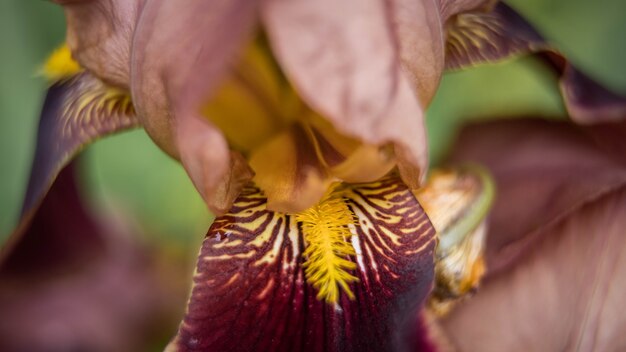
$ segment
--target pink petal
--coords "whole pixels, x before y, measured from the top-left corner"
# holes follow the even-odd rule
[[[586,129],[562,122],[550,122],[538,120],[518,120],[492,123],[467,129],[462,135],[455,159],[482,161],[492,170],[499,192],[492,216],[492,224],[487,246],[488,278],[476,296],[460,305],[444,323],[444,327],[451,339],[462,351],[487,350],[521,351],[536,350],[623,350],[626,346],[623,334],[626,324],[620,309],[626,290],[624,219],[623,214],[626,207],[626,168],[622,159],[614,158],[597,145]]]
[[[108,83],[128,90],[130,83],[130,54],[133,37],[141,6],[143,5],[144,0],[55,0],[64,7],[67,25],[67,42],[72,51],[74,58],[84,67],[99,78]]]
[[[444,322],[444,326],[452,340],[463,351],[562,351],[571,350],[594,351],[618,351],[626,349],[626,341],[623,334],[626,328],[626,319],[622,311],[623,300],[626,295],[626,243],[624,213],[626,206],[626,188],[622,188],[580,208],[561,221],[542,230],[542,239],[513,269],[492,277],[475,297],[457,310]]]
[[[221,212],[228,208],[234,194],[216,195],[216,191],[230,188],[226,184],[240,184],[247,174],[233,175],[231,170],[243,169],[230,159],[228,147],[221,133],[200,114],[201,105],[207,101],[250,34],[255,21],[256,1],[240,0],[232,2],[195,0],[182,3],[163,0],[146,2],[134,41],[131,70],[133,82],[132,89],[134,101],[145,129],[160,147],[172,155],[181,159],[193,182],[214,212]],[[222,200],[213,200],[216,196]]]

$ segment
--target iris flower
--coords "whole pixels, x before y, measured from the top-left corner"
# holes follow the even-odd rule
[[[562,87],[572,118],[585,123],[594,118],[611,119],[623,112],[623,101],[580,73],[559,55],[529,25],[507,6],[491,1],[461,1],[457,0],[316,2],[276,0],[221,2],[190,1],[182,5],[164,1],[62,1],[68,22],[67,44],[52,58],[44,72],[53,83],[40,130],[40,147],[35,160],[36,173],[25,208],[32,208],[66,161],[88,143],[102,136],[141,125],[164,151],[180,160],[211,210],[218,215],[227,211],[241,189],[252,179],[266,193],[269,209],[286,212],[302,211],[320,201],[332,182],[373,182],[397,166],[403,182],[413,190],[420,187],[427,167],[427,147],[422,114],[435,93],[443,68],[457,69],[508,58],[514,55],[539,51],[562,78]],[[602,114],[589,115],[603,108]]]
[[[58,172],[81,149],[99,137],[141,125],[159,147],[181,162],[216,218],[202,246],[187,314],[169,350],[401,350],[417,346],[433,348],[424,306],[436,314],[445,314],[456,300],[474,289],[484,272],[482,256],[486,214],[494,192],[487,175],[475,167],[433,172],[426,185],[427,143],[422,119],[444,69],[459,69],[535,52],[558,74],[569,113],[576,122],[589,123],[622,119],[625,99],[611,93],[573,67],[508,6],[493,1],[431,0],[383,0],[309,1],[302,0],[168,1],[62,1],[68,23],[67,44],[51,56],[43,71],[51,82],[40,124],[37,149],[24,207],[21,229],[27,225]]]

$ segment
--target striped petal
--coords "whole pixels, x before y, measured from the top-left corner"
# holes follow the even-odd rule
[[[490,11],[472,11],[455,15],[447,22],[446,69],[459,69],[486,63],[491,63],[526,54],[537,53],[560,78],[560,87],[569,113],[572,119],[579,123],[590,124],[606,121],[618,121],[626,118],[626,98],[610,91],[577,69],[560,53],[552,46],[523,18],[512,9],[503,3],[499,3]]]
[[[30,210],[46,191],[61,168],[77,153],[88,144],[101,137],[138,126],[133,107],[128,94],[120,90],[108,86],[89,74],[85,72],[53,84],[49,89],[43,106],[39,124],[36,150],[24,207],[24,211]]]
[[[336,186],[318,205],[298,214],[268,212],[264,195],[256,187],[247,187],[235,203],[230,213],[216,219],[208,233],[201,250],[187,313],[176,337],[169,347],[169,351],[358,351],[375,351],[396,350],[404,347],[418,318],[418,312],[432,285],[435,242],[435,232],[419,203],[397,176],[390,176],[378,182],[348,186]]]
[[[81,71],[76,64],[59,56],[70,56],[66,48],[62,48],[53,55],[44,68],[44,74],[51,78],[59,79],[50,86],[42,110],[39,123],[35,153],[23,206],[19,227],[25,226],[37,208],[59,172],[68,162],[86,146],[99,138],[138,126],[133,105],[127,92],[107,85],[87,72]]]

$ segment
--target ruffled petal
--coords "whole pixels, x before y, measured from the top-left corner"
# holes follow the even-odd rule
[[[224,76],[229,65],[234,63],[236,54],[240,52],[251,33],[255,17],[256,1],[210,2],[197,0],[181,3],[162,0],[148,1],[143,8],[140,21],[133,45],[131,68],[133,97],[145,128],[158,145],[174,156],[178,155],[177,144],[185,141],[177,140],[174,132],[185,119],[196,118],[188,115],[199,114],[203,103],[207,102],[213,94]]]
[[[221,214],[227,211],[243,186],[250,180],[253,175],[245,160],[239,153],[231,152],[224,137],[217,128],[198,115],[186,115],[187,117],[181,121],[176,131],[176,139],[182,141],[179,146],[180,159],[185,169],[210,211],[216,214]]]
[[[413,165],[413,172],[403,171],[404,182],[417,189],[427,165],[426,144],[423,121],[423,111],[433,95],[438,84],[443,64],[443,45],[437,5],[432,1],[314,1],[298,1],[268,0],[263,3],[262,12],[263,20],[278,60],[298,92],[312,108],[330,121],[338,131],[372,145],[396,144],[403,149],[401,162]]]
[[[209,350],[232,351],[381,351],[407,348],[422,304],[432,285],[435,242],[435,231],[415,198],[397,176],[391,176],[378,182],[335,188],[338,195],[305,212],[292,215],[267,211],[265,198],[259,190],[253,187],[246,188],[229,213],[216,219],[208,233],[201,250],[187,313],[176,337],[169,346],[168,351],[192,351]],[[320,281],[328,280],[328,276],[315,276],[307,270],[319,264],[311,247],[325,236],[341,234],[332,248],[344,247],[341,252],[320,250],[330,256],[350,252],[354,253],[333,260],[332,264],[344,267],[343,285],[338,282],[340,292],[335,303],[328,303],[329,296],[322,295]],[[320,224],[344,222],[355,222],[347,226],[319,228]]]

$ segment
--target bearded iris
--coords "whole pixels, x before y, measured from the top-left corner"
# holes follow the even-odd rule
[[[474,174],[476,194],[458,208],[468,210],[478,201],[480,211],[461,211],[458,219],[444,201],[454,189],[433,185],[420,189],[427,162],[422,117],[444,67],[459,68],[534,50],[550,50],[541,37],[507,7],[490,3],[459,1],[310,3],[282,1],[215,3],[191,2],[182,6],[166,1],[146,2],[65,2],[69,28],[68,45],[78,64],[69,59],[67,48],[51,59],[47,75],[54,81],[42,119],[38,152],[25,207],[27,219],[63,164],[85,144],[102,135],[142,125],[159,146],[182,163],[211,210],[221,215],[213,224],[202,249],[188,314],[171,349],[226,349],[245,331],[246,335],[235,348],[302,349],[390,349],[402,346],[437,273],[434,307],[450,296],[457,297],[473,289],[484,270],[480,258],[484,228],[480,226],[489,204],[488,182]],[[598,102],[578,95],[582,88],[595,92],[599,88],[552,51],[547,59],[563,77],[563,89],[573,117],[587,121]],[[621,107],[619,98],[604,93],[612,104],[605,117],[609,120]],[[435,228],[439,229],[440,246],[435,256]],[[445,271],[462,274],[452,281]],[[266,322],[252,333],[257,320]],[[439,265],[433,270],[433,256]]]

